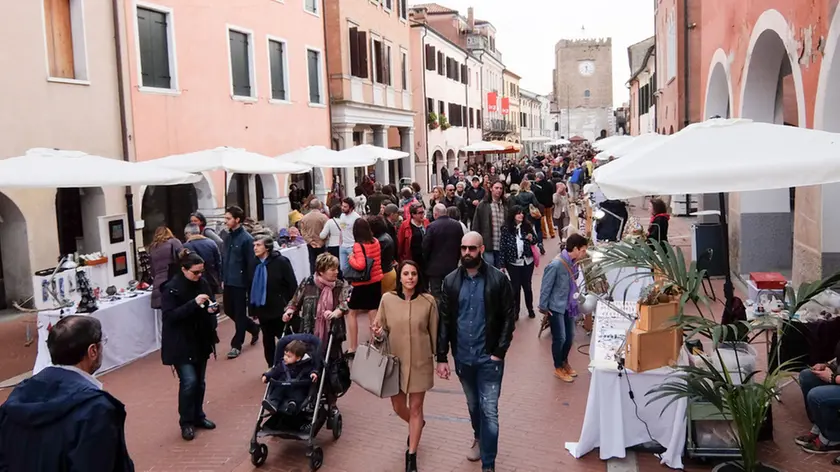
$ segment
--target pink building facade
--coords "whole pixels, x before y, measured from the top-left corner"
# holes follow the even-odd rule
[[[822,0],[814,2],[792,2],[781,0],[754,0],[735,2],[724,0],[704,0],[701,12],[692,24],[700,38],[700,70],[691,74],[691,80],[698,85],[702,95],[702,117],[729,116],[840,132],[840,60],[835,64],[840,36],[840,11],[835,0]],[[840,270],[840,212],[832,204],[840,194],[840,184],[822,186],[733,194],[729,195],[730,245],[734,270],[743,275],[751,271],[776,270],[791,273],[795,282],[814,280]],[[792,171],[795,171],[795,156],[791,156]]]
[[[330,146],[329,105],[321,2],[312,0],[283,2],[262,0],[183,2],[172,0],[126,1],[124,9],[129,71],[127,82],[132,111],[133,143],[137,161],[141,161],[224,146],[236,147],[274,157],[310,145]],[[141,189],[141,212],[146,238],[158,225],[167,224],[178,236],[191,211],[199,210],[211,218],[221,216],[225,205],[237,204],[243,207],[248,215],[275,228],[286,226],[289,207],[288,186],[292,179],[323,196],[329,186],[329,177],[318,169],[313,183],[307,176],[268,175],[226,175],[222,172],[207,173],[202,181],[193,186],[153,187]]]

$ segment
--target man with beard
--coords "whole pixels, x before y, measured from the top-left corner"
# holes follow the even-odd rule
[[[102,389],[102,384],[92,375],[101,367],[103,347],[106,341],[103,335],[100,321],[92,316],[71,315],[62,319],[49,329],[47,345],[53,365],[45,368],[31,378],[20,383],[0,408],[0,470],[36,472],[73,471],[100,472],[134,472],[134,466],[126,447],[124,426],[126,417],[125,407],[120,401]]]
[[[459,212],[464,213],[466,210],[463,199],[456,195],[456,190],[455,185],[450,184],[446,186],[445,195],[443,199],[439,203],[443,204],[445,208],[454,207],[458,208]]]
[[[436,355],[438,376],[448,380],[450,373],[447,355],[451,349],[455,362],[455,369],[464,390],[474,434],[474,440],[467,457],[470,461],[482,460],[482,472],[494,472],[498,446],[499,427],[498,416],[498,403],[504,368],[504,358],[511,344],[515,321],[512,289],[506,276],[499,270],[484,262],[483,255],[485,249],[481,234],[473,231],[464,235],[461,241],[461,267],[450,273],[444,280],[439,309],[440,320]]]
[[[471,229],[480,233],[486,245],[487,250],[483,251],[485,260],[491,265],[499,268],[501,263],[500,249],[501,235],[501,231],[509,205],[507,200],[504,196],[504,183],[497,180],[491,184],[489,193],[481,203],[477,206]]]

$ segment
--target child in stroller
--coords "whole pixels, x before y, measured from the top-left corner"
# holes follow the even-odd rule
[[[263,383],[273,381],[268,390],[268,396],[262,403],[263,408],[272,415],[279,414],[290,417],[297,415],[308,395],[312,384],[317,382],[321,366],[320,341],[318,337],[308,334],[295,334],[283,337],[278,343],[273,367],[262,376]]]

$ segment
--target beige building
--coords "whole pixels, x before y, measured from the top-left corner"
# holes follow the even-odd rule
[[[29,148],[42,147],[75,150],[117,159],[123,158],[112,2],[84,2],[77,0],[6,2],[0,20],[0,39],[6,46],[0,52],[0,70],[14,72],[0,75],[0,99],[4,111],[0,115],[0,159],[21,155]],[[60,253],[99,250],[96,216],[125,212],[124,188],[113,188],[20,190],[0,188],[0,309],[5,308],[13,301],[22,301],[33,295],[32,272],[54,266]]]
[[[521,111],[520,100],[520,83],[521,77],[509,70],[505,69],[503,74],[504,80],[504,84],[502,92],[502,112],[506,120],[512,124],[512,133],[508,136],[508,140],[517,143],[521,143],[521,130],[520,115]],[[506,114],[505,99],[507,99],[509,105]]]
[[[611,38],[599,39],[559,40],[555,47],[554,91],[555,102],[552,110],[560,115],[560,134],[568,137],[579,135],[592,141],[605,129],[611,135],[614,128],[612,70],[612,47]]]
[[[411,154],[409,158],[377,164],[375,171],[377,182],[398,182],[399,178],[414,178],[415,146],[412,92],[423,84],[411,83],[410,35],[407,0],[337,0],[326,3],[325,12],[327,67],[334,147],[345,149],[359,144],[368,143],[383,147],[398,148]],[[344,171],[345,192],[351,194],[360,175]]]

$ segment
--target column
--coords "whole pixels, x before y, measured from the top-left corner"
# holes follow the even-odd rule
[[[335,127],[340,136],[341,146],[342,150],[347,149],[354,146],[353,135],[355,125],[351,124],[342,124]],[[354,170],[353,168],[342,168],[340,175],[342,176],[343,196],[352,196],[356,184]]]
[[[266,198],[261,202],[264,208],[265,225],[275,231],[279,230],[279,228],[288,227],[289,221],[288,217],[291,210],[289,197],[285,196],[274,199]]]
[[[326,207],[327,203],[327,197],[329,193],[330,189],[326,187],[325,182],[325,173],[324,169],[320,168],[314,168],[312,174],[313,172],[313,181],[314,193],[317,199]]]
[[[249,208],[245,209],[247,213],[245,214],[257,220],[258,210],[258,205],[263,204],[257,200],[257,196],[256,187],[257,185],[256,180],[258,176],[254,174],[248,174],[248,196]]]
[[[387,134],[388,130],[388,126],[373,126],[373,145],[379,147],[388,148],[388,138]],[[376,181],[381,183],[384,185],[390,183],[390,179],[388,162],[383,160],[378,160],[375,165]]]
[[[410,178],[412,182],[416,182],[416,173],[414,163],[414,127],[404,127],[399,129],[401,144],[401,151],[409,153],[408,157],[401,159],[403,177]]]

